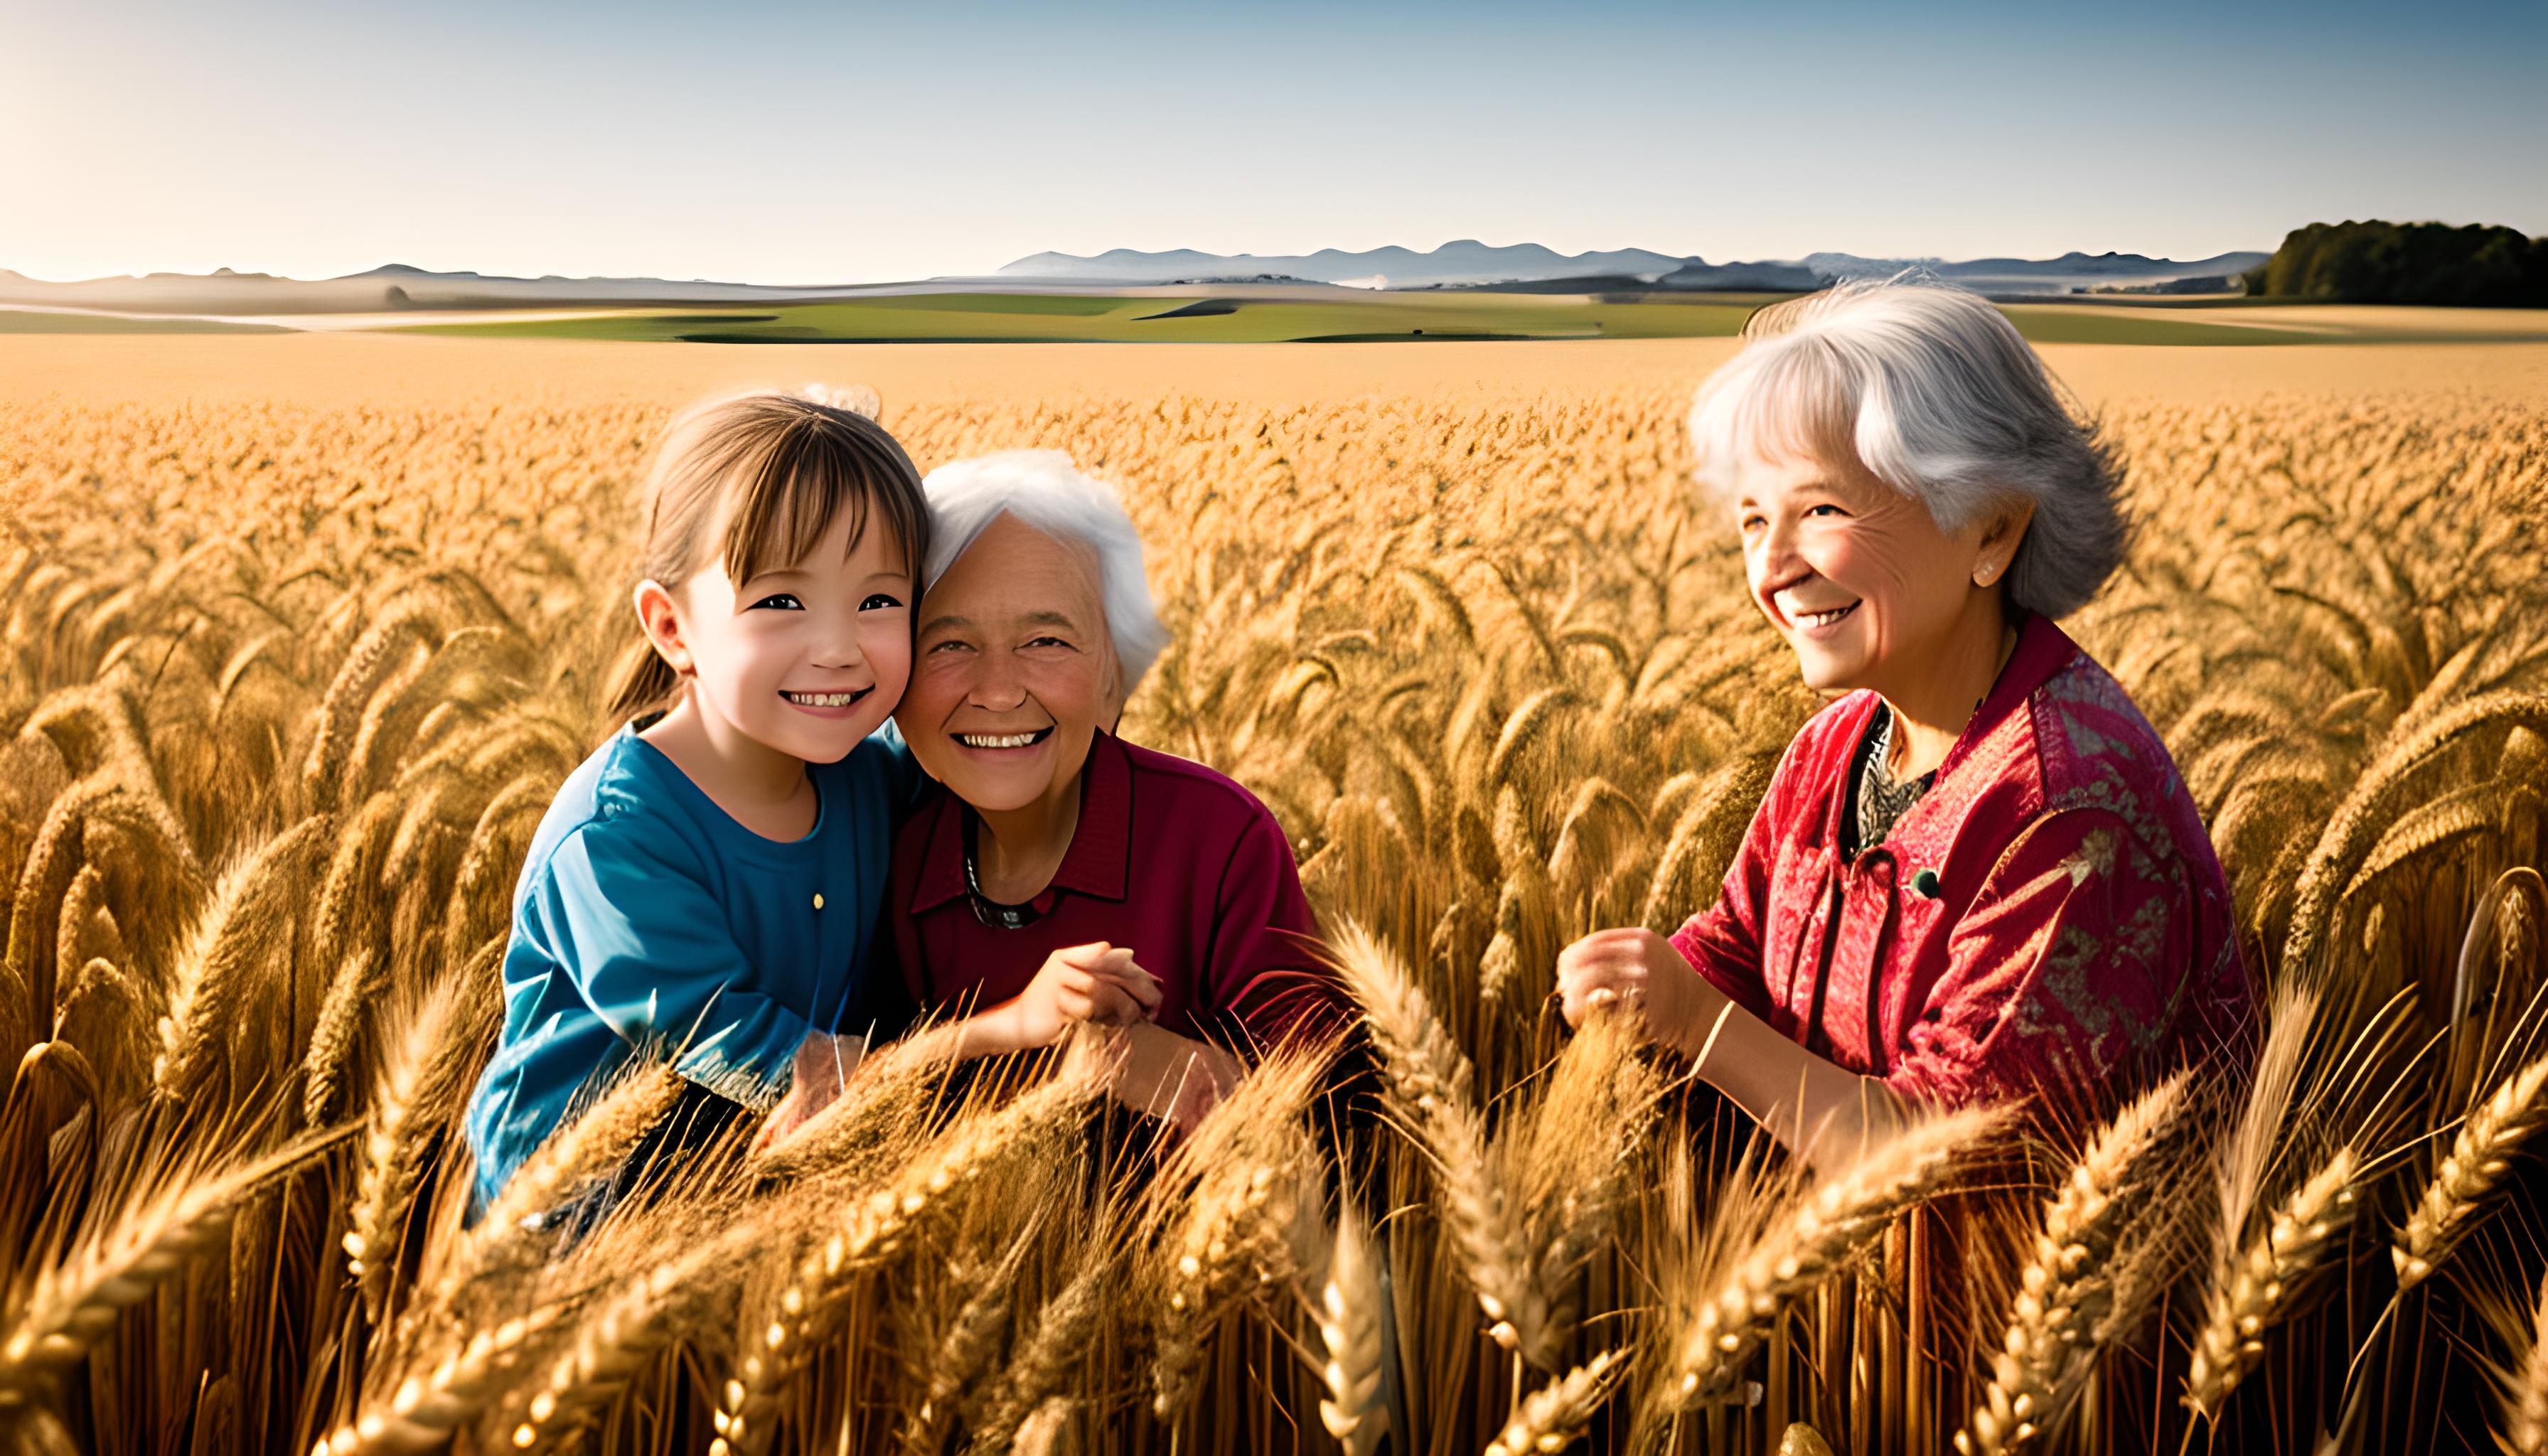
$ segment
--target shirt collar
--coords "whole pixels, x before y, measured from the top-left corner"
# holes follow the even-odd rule
[[[1122,742],[1101,728],[1095,730],[1081,775],[1081,806],[1072,841],[1048,887],[1119,901],[1127,898],[1133,791],[1131,757]],[[964,805],[952,792],[942,789],[932,812],[927,841],[908,906],[909,914],[920,915],[967,894],[962,859]]]
[[[1968,755],[2007,719],[2023,709],[2032,694],[2079,654],[2078,646],[2046,613],[2029,612],[2019,627],[2017,644],[1993,686],[1937,770],[1937,781],[1944,781]]]

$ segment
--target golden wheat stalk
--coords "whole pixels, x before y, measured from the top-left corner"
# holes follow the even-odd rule
[[[1485,1456],[1528,1456],[1561,1451],[1578,1439],[1606,1397],[1626,1356],[1619,1350],[1607,1350],[1519,1400],[1499,1434],[1485,1447]]]
[[[249,993],[249,981],[288,934],[290,922],[283,908],[293,892],[297,858],[329,834],[329,819],[318,815],[277,836],[223,873],[178,953],[166,980],[166,1010],[159,1023],[160,1047],[152,1068],[153,1088],[162,1100],[181,1102],[199,1085],[230,1039],[231,1020]]]
[[[1174,1420],[1190,1404],[1213,1329],[1237,1303],[1260,1287],[1288,1286],[1296,1273],[1301,1224],[1314,1205],[1319,1161],[1302,1122],[1329,1063],[1324,1050],[1284,1047],[1271,1053],[1206,1116],[1155,1185],[1143,1231],[1156,1230],[1159,1268],[1155,1278],[1167,1297],[1151,1307],[1154,1345],[1152,1411],[1163,1420]]]
[[[747,1252],[773,1235],[756,1221],[747,1221],[678,1255],[643,1268],[580,1316],[545,1380],[531,1391],[508,1436],[511,1447],[521,1450],[569,1444],[658,1350],[682,1333],[685,1325],[731,1295]]]
[[[1954,1443],[1964,1456],[2020,1450],[2057,1423],[2097,1353],[2138,1320],[2138,1311],[2119,1308],[2119,1284],[2137,1236],[2145,1243],[2168,1214],[2152,1202],[2169,1170],[2163,1165],[2186,1111],[2188,1074],[2181,1071],[2130,1105],[2098,1133],[2072,1165],[2062,1187],[2045,1208],[2034,1256],[2025,1266],[1982,1402]]]
[[[62,1260],[38,1272],[9,1307],[6,1339],[0,1339],[0,1389],[28,1397],[40,1393],[43,1382],[80,1360],[93,1343],[112,1330],[121,1312],[148,1297],[156,1287],[220,1241],[248,1195],[350,1136],[351,1128],[313,1135],[250,1161],[201,1176],[179,1175],[160,1191],[131,1206],[76,1246]]]
[[[1093,1258],[1039,1312],[1034,1328],[1023,1335],[1009,1365],[994,1384],[994,1396],[986,1406],[975,1432],[976,1445],[988,1451],[1026,1443],[1024,1427],[1042,1408],[1059,1399],[1076,1366],[1089,1354],[1088,1342],[1104,1318],[1117,1276],[1115,1260],[1102,1254]]]
[[[2264,1356],[2264,1336],[2294,1314],[2313,1276],[2329,1260],[2356,1209],[2357,1154],[2343,1146],[2270,1215],[2265,1227],[2248,1239],[2230,1267],[2216,1274],[2185,1380],[2183,1405],[2200,1415],[2216,1419],[2230,1395]]]
[[[370,947],[360,947],[348,954],[328,984],[304,1059],[304,1119],[307,1126],[318,1126],[336,1115],[344,1070],[352,1056],[365,1009],[380,988],[384,964]]]
[[[942,1449],[959,1402],[975,1389],[1007,1336],[1018,1275],[1040,1232],[1040,1222],[1032,1217],[1000,1260],[985,1272],[958,1269],[949,1285],[966,1294],[930,1353],[925,1391],[901,1431],[900,1447],[912,1456],[933,1456]]]
[[[2513,1319],[2509,1310],[2501,1311],[2504,1323],[2518,1326],[2504,1331],[2518,1343],[2513,1365],[2497,1369],[2503,1416],[2498,1442],[2509,1456],[2548,1456],[2548,1279],[2543,1281],[2538,1295],[2523,1319]]]
[[[430,1305],[447,1309],[469,1282],[537,1255],[541,1236],[549,1231],[547,1216],[592,1182],[611,1175],[681,1100],[688,1084],[662,1063],[642,1062],[623,1067],[606,1089],[545,1138],[489,1205],[474,1228],[456,1234],[450,1243],[444,1267],[434,1279]]]
[[[861,1276],[899,1254],[926,1224],[950,1213],[956,1190],[1054,1132],[1100,1089],[1100,1079],[1090,1058],[1071,1056],[1057,1076],[1021,1094],[1004,1108],[959,1121],[913,1161],[865,1197],[854,1199],[836,1219],[834,1229],[800,1260],[767,1316],[745,1326],[745,1348],[723,1389],[714,1419],[713,1456],[764,1451],[779,1392],[804,1364]]]
[[[2540,1096],[2548,1084],[2548,1055],[2521,1066],[2464,1120],[2449,1153],[2442,1159],[2404,1228],[2398,1231],[2391,1253],[2402,1293],[2423,1281],[2480,1220],[2515,1154],[2548,1121],[2548,1107]]]
[[[425,1373],[405,1376],[386,1400],[365,1401],[353,1417],[317,1444],[312,1456],[375,1456],[430,1450],[446,1442],[502,1394],[517,1372],[530,1367],[557,1343],[563,1322],[577,1308],[573,1299],[542,1300],[520,1315],[467,1331]]]
[[[1730,1391],[1773,1322],[1789,1304],[1870,1250],[1890,1223],[1944,1187],[1961,1157],[2005,1128],[2011,1114],[2004,1108],[1973,1108],[1917,1119],[1863,1156],[1853,1167],[1797,1196],[1781,1216],[1741,1245],[1729,1268],[1695,1309],[1681,1336],[1665,1399],[1683,1411]]]
[[[1324,1391],[1318,1406],[1321,1426],[1342,1445],[1347,1456],[1371,1456],[1388,1428],[1388,1413],[1382,1398],[1383,1359],[1381,1293],[1377,1260],[1368,1224],[1354,1201],[1347,1199],[1337,1221],[1327,1270],[1316,1307],[1316,1322],[1325,1359],[1320,1371]]]
[[[1384,1056],[1388,1103],[1433,1162],[1441,1195],[1440,1212],[1457,1244],[1494,1339],[1549,1369],[1556,1356],[1547,1301],[1533,1277],[1531,1247],[1518,1203],[1493,1175],[1482,1115],[1473,1101],[1474,1069],[1392,953],[1357,925],[1348,923],[1334,939],[1335,963],[1348,989],[1359,1001]]]
[[[446,974],[426,997],[406,1034],[394,1043],[376,1082],[342,1247],[371,1317],[377,1321],[384,1313],[416,1184],[425,1171],[428,1142],[435,1137],[443,1105],[459,1093],[458,1072],[474,1049],[462,1036],[466,999],[476,992],[465,971]]]

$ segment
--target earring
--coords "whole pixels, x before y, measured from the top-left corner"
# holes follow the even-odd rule
[[[1996,574],[1997,568],[1989,565],[1984,565],[1975,577],[1976,586],[1988,586]]]

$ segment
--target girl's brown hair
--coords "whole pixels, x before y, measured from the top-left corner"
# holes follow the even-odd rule
[[[846,507],[853,547],[877,520],[890,531],[917,592],[929,547],[929,514],[918,474],[903,448],[874,419],[850,410],[787,394],[761,392],[706,402],[677,416],[660,448],[649,481],[647,526],[639,564],[639,576],[674,591],[706,563],[709,534],[721,522],[715,558],[738,586],[764,570],[788,566],[806,557]],[[643,635],[622,654],[611,677],[609,714],[624,721],[674,696],[681,678]]]

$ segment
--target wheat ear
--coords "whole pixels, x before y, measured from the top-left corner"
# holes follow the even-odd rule
[[[439,1128],[441,1107],[456,1093],[459,1069],[473,1048],[462,1035],[470,975],[465,970],[446,974],[429,994],[407,1034],[394,1044],[376,1084],[346,1231],[341,1240],[349,1275],[357,1281],[367,1308],[375,1321],[382,1317],[403,1233],[429,1143]]]
[[[1155,1186],[1155,1200],[1143,1221],[1146,1229],[1160,1228],[1158,1282],[1168,1293],[1152,1310],[1157,1359],[1153,1366],[1153,1414],[1173,1420],[1190,1403],[1213,1328],[1229,1310],[1258,1287],[1291,1282],[1299,1221],[1314,1198],[1318,1155],[1302,1125],[1328,1062],[1322,1050],[1283,1049],[1271,1053],[1208,1114]]]
[[[2544,1280],[2536,1300],[2516,1333],[2521,1345],[2517,1365],[2500,1372],[2505,1424],[2498,1441],[2510,1456],[2548,1456],[2548,1280]]]
[[[294,859],[329,833],[329,819],[322,814],[300,822],[225,871],[197,916],[167,978],[165,1010],[158,1027],[161,1045],[151,1069],[155,1093],[167,1101],[183,1101],[228,1044],[230,1022],[247,990],[248,977],[263,962],[291,922],[280,900],[288,894]]]
[[[1324,1391],[1318,1408],[1323,1428],[1341,1444],[1347,1456],[1372,1456],[1389,1425],[1381,1389],[1383,1360],[1381,1296],[1371,1230],[1358,1207],[1349,1198],[1339,1214],[1327,1273],[1317,1307],[1316,1322],[1326,1359],[1320,1371]]]
[[[550,1135],[508,1180],[474,1228],[460,1234],[448,1262],[435,1279],[429,1304],[446,1309],[470,1281],[525,1257],[547,1225],[546,1215],[593,1180],[613,1172],[680,1100],[687,1084],[661,1063],[644,1063],[625,1068],[605,1091]]]
[[[569,1442],[658,1349],[677,1336],[683,1322],[732,1291],[735,1274],[751,1246],[769,1239],[769,1230],[756,1226],[733,1229],[684,1254],[644,1269],[579,1320],[567,1350],[557,1359],[544,1383],[530,1396],[523,1416],[509,1433],[512,1447],[525,1450]]]
[[[70,1252],[61,1262],[39,1273],[9,1310],[7,1338],[0,1341],[0,1391],[32,1395],[45,1379],[80,1360],[92,1343],[113,1329],[120,1312],[149,1296],[156,1286],[219,1241],[246,1197],[268,1181],[288,1172],[352,1134],[349,1127],[305,1138],[262,1157],[197,1180],[179,1179],[166,1190],[145,1200]]]
[[[2101,1130],[2074,1163],[2060,1191],[2047,1204],[2032,1258],[2024,1270],[1983,1403],[1954,1444],[1965,1456],[2016,1451],[2055,1423],[2101,1346],[2120,1331],[2117,1277],[2137,1235],[2156,1218],[2149,1195],[2163,1183],[2166,1158],[2185,1111],[2188,1074],[2181,1072],[2137,1100]]]
[[[2182,1402],[2198,1414],[2216,1418],[2228,1397],[2263,1357],[2265,1333],[2292,1315],[2311,1276],[2325,1262],[2357,1208],[2354,1185],[2360,1164],[2353,1148],[2343,1147],[2269,1217],[2268,1225],[2245,1243],[2230,1268],[2216,1275],[2203,1325],[2196,1337]]]
[[[1075,1404],[1065,1397],[1055,1396],[1046,1400],[1018,1426],[1014,1440],[1009,1449],[1013,1456],[1057,1456],[1074,1448],[1068,1421]]]
[[[955,1190],[1056,1129],[1099,1089],[1093,1064],[1071,1057],[1057,1078],[1031,1089],[1002,1109],[957,1123],[883,1187],[851,1202],[828,1236],[801,1260],[767,1318],[746,1328],[744,1351],[721,1393],[711,1456],[765,1450],[777,1396],[804,1362],[861,1275],[897,1255],[926,1224],[947,1213]]]
[[[304,1118],[307,1125],[317,1127],[335,1115],[343,1088],[343,1071],[351,1059],[365,1008],[382,983],[382,961],[369,946],[350,951],[327,985],[304,1059]]]
[[[925,1395],[902,1429],[901,1446],[913,1456],[930,1456],[943,1449],[949,1421],[958,1404],[997,1355],[1008,1330],[1018,1273],[1041,1231],[1040,1220],[1031,1218],[999,1262],[983,1274],[951,1320],[932,1352]],[[958,1277],[957,1288],[969,1281]]]
[[[1799,1196],[1760,1233],[1743,1242],[1730,1270],[1697,1308],[1683,1335],[1669,1399],[1684,1410],[1730,1390],[1774,1320],[1787,1305],[1866,1253],[1892,1221],[1942,1189],[1961,1155],[2005,1127],[2010,1114],[2004,1108],[1975,1108],[1920,1119],[1868,1151],[1854,1167]]]
[[[2464,1120],[2449,1153],[2441,1161],[2405,1227],[2399,1230],[2391,1253],[2402,1292],[2423,1281],[2474,1226],[2509,1166],[2509,1158],[2548,1122],[2548,1107],[2540,1095],[2548,1085],[2548,1055],[2524,1064]]]
[[[545,1301],[522,1315],[471,1331],[425,1374],[406,1377],[385,1403],[366,1403],[353,1419],[317,1444],[311,1456],[366,1456],[426,1451],[442,1444],[500,1395],[514,1372],[554,1344],[564,1318],[575,1308],[573,1300]]]
[[[1028,1444],[1024,1429],[1044,1406],[1050,1406],[1087,1350],[1088,1339],[1105,1312],[1117,1271],[1111,1259],[1096,1257],[1039,1312],[1035,1328],[1024,1339],[994,1387],[996,1392],[976,1429],[975,1445],[993,1452],[1013,1444],[1022,1449]]]
[[[1474,1068],[1391,952],[1356,924],[1347,923],[1333,941],[1338,971],[1359,1002],[1384,1055],[1387,1103],[1434,1162],[1443,1212],[1495,1339],[1506,1349],[1518,1349],[1547,1369],[1554,1355],[1547,1302],[1534,1280],[1529,1238],[1516,1200],[1510,1199],[1491,1170],[1484,1122],[1474,1098]]]
[[[1485,1456],[1524,1456],[1561,1451],[1577,1439],[1608,1394],[1624,1356],[1619,1350],[1607,1350],[1521,1399],[1497,1436],[1485,1447]]]

